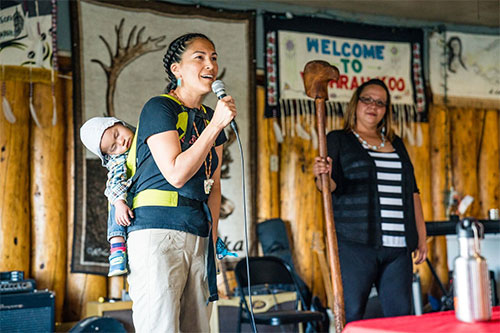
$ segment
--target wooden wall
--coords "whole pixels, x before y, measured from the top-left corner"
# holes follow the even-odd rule
[[[12,80],[6,80],[6,96],[12,107],[17,122],[10,124],[0,110],[0,271],[23,270],[28,278],[34,278],[39,289],[47,288],[56,292],[56,321],[76,321],[80,319],[87,301],[96,300],[101,296],[118,297],[123,283],[123,278],[108,279],[102,276],[70,272],[74,206],[74,154],[72,106],[72,81],[70,76],[56,80],[57,122],[52,124],[52,100],[50,83],[34,84],[34,104],[41,126],[37,126],[30,115],[28,101],[29,83]],[[424,144],[420,147],[407,146],[416,168],[417,180],[421,190],[426,220],[441,220],[445,218],[445,192],[452,184],[460,195],[470,194],[476,198],[469,214],[485,219],[488,207],[500,207],[499,110],[476,110],[433,106],[430,111],[430,122],[421,124]],[[278,144],[274,135],[272,120],[263,118],[264,90],[258,87],[258,189],[257,194],[258,222],[271,218],[280,217],[285,221],[290,232],[295,264],[301,276],[315,294],[326,300],[318,260],[312,249],[312,232],[323,233],[324,224],[320,196],[313,183],[312,162],[317,153],[311,142],[290,134],[291,122],[287,120],[288,131],[282,144]],[[437,266],[440,276],[447,277],[446,258],[446,244],[442,238],[430,238],[431,256]],[[429,274],[420,266],[425,293],[431,288],[432,280]],[[310,131],[306,121],[301,118],[306,130]],[[270,168],[274,161],[277,169]]]
[[[54,89],[56,103],[54,112],[51,83],[32,83],[33,108],[39,123],[35,123],[29,109],[29,83],[20,81],[5,81],[6,97],[10,104],[16,121],[9,123],[4,115],[3,105],[0,114],[0,143],[1,149],[0,170],[0,224],[2,231],[0,245],[0,271],[20,270],[25,272],[25,278],[34,278],[38,289],[48,289],[56,292],[56,320],[61,321],[66,283],[66,274],[68,247],[67,242],[68,236],[67,193],[66,152],[68,140],[67,107],[66,91],[71,80],[57,80]]]

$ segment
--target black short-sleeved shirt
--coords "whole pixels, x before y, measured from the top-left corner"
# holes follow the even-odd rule
[[[194,121],[200,134],[205,129],[207,120],[212,118],[214,111],[205,106],[206,113],[201,109],[191,109],[180,105],[166,96],[158,96],[150,99],[144,106],[140,116],[137,133],[137,169],[141,168],[141,164],[145,163],[137,179],[136,193],[148,189],[176,191],[182,196],[200,201],[206,201],[208,196],[204,191],[203,183],[206,178],[204,162],[197,172],[183,187],[178,189],[169,184],[162,174],[154,161],[146,140],[153,135],[168,131],[177,131],[182,134],[181,145],[182,152],[186,150],[197,140],[197,136],[192,123]],[[208,236],[209,228],[205,211],[189,206],[168,207],[162,206],[144,206],[134,209],[135,218],[128,231],[151,228],[161,228],[185,231],[203,237]],[[222,131],[217,138],[211,150],[212,155],[210,172],[212,176],[218,165],[218,159],[215,148],[228,140]],[[185,130],[177,127],[179,116],[185,110],[189,115]],[[209,159],[208,155],[206,161],[208,167]]]

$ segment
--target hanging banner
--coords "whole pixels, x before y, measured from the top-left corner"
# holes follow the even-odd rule
[[[489,108],[500,108],[500,35],[484,35],[470,34],[447,31],[442,33],[432,33],[429,43],[430,53],[430,81],[435,103],[439,103],[462,107]]]
[[[55,41],[55,19],[53,23],[53,13],[54,14],[52,1],[0,1],[0,65],[23,66],[30,66],[39,68],[52,69],[53,57],[53,38]]]
[[[280,78],[280,95],[282,99],[301,99],[305,97],[302,76],[303,65],[312,60],[324,60],[337,67],[341,74],[338,80],[330,82],[329,98],[333,99],[338,102],[349,102],[354,90],[365,81],[377,77],[383,80],[390,89],[393,104],[413,104],[414,98],[411,75],[411,44],[401,42],[377,42],[346,38],[334,37],[324,35],[286,31],[278,31]]]
[[[289,19],[275,15],[265,15],[267,97],[266,116],[275,116],[283,111],[285,115],[289,114],[288,108],[300,104],[305,100],[310,100],[305,94],[302,78],[302,72],[306,63],[312,60],[323,60],[337,67],[340,73],[339,79],[329,83],[329,100],[327,104],[339,114],[345,108],[356,88],[364,82],[372,78],[378,78],[384,81],[390,90],[392,103],[396,111],[403,111],[407,113],[407,117],[413,119],[417,113],[420,120],[424,120],[427,107],[424,91],[424,82],[422,60],[422,41],[423,35],[420,30],[382,27],[340,22],[324,19],[300,17]]]

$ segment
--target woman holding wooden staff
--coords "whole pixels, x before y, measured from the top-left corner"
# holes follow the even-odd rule
[[[417,265],[425,260],[427,253],[425,225],[421,203],[411,161],[401,138],[395,135],[391,127],[392,116],[389,90],[382,80],[372,79],[359,86],[353,95],[345,113],[344,129],[330,132],[327,137],[328,159],[316,157],[313,169],[317,187],[321,190],[320,174],[330,173],[330,184],[338,243],[340,266],[344,294],[346,322],[362,319],[373,283],[376,287],[385,317],[411,314],[412,251]]]

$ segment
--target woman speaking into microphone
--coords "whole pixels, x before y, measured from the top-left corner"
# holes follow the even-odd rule
[[[190,33],[181,36],[170,43],[163,61],[168,80],[167,94],[151,98],[142,108],[137,131],[137,185],[133,194],[135,219],[128,229],[128,249],[130,272],[128,279],[133,306],[133,319],[136,332],[208,332],[212,301],[218,299],[215,272],[214,242],[217,238],[217,229],[221,200],[220,176],[223,147],[226,137],[223,130],[237,114],[232,96],[226,96],[218,101],[215,110],[201,104],[203,99],[210,91],[218,72],[217,55],[214,44],[207,36],[197,33]]]

